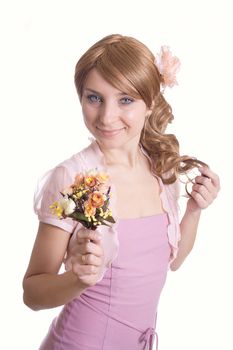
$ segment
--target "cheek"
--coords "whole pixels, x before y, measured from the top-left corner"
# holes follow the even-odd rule
[[[82,112],[84,120],[84,121],[88,122],[94,120],[96,115],[95,111],[93,111],[93,109],[85,105],[83,106],[82,107]]]
[[[126,115],[126,119],[130,124],[135,126],[136,127],[140,125],[140,126],[144,125],[145,117],[145,113],[147,113],[143,110],[136,109],[131,111]]]

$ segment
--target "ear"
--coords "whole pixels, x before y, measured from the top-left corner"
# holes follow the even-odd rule
[[[146,116],[149,117],[151,115],[155,104],[153,100],[152,103],[150,107],[150,108],[147,109],[147,111]]]

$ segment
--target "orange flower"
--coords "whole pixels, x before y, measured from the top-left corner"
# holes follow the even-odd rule
[[[84,177],[84,182],[86,186],[90,187],[94,187],[96,184],[96,177],[92,175],[88,175]]]
[[[91,200],[92,206],[93,206],[97,208],[102,206],[103,205],[106,198],[104,194],[103,194],[99,191],[94,191],[91,195],[90,202]]]
[[[87,201],[83,203],[85,204],[84,205],[85,211],[84,209],[84,214],[89,217],[90,216],[94,216],[96,212],[96,208],[92,206],[92,203],[88,201]]]
[[[75,178],[75,181],[73,185],[73,186],[78,187],[82,184],[84,180],[84,176],[83,173],[78,174]]]

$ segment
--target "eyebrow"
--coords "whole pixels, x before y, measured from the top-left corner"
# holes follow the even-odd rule
[[[84,91],[86,90],[97,94],[99,95],[103,95],[99,92],[89,88],[85,88]],[[128,95],[128,94],[124,92],[120,92],[120,93],[115,94],[118,96]]]

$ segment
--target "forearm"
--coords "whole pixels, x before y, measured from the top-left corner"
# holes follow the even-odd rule
[[[72,271],[69,271],[58,275],[46,274],[42,274],[30,276],[25,279],[23,284],[24,292],[24,302],[27,306],[36,311],[38,310],[52,308],[60,306],[65,304],[77,297],[83,292],[86,288],[82,282],[78,280],[76,276]]]
[[[186,211],[180,223],[181,239],[179,242],[179,246],[178,253],[176,259],[172,262],[170,266],[171,270],[177,270],[185,259],[192,249],[196,238],[197,230],[200,218],[201,213],[201,209],[194,212],[191,211],[191,212],[186,209]]]

